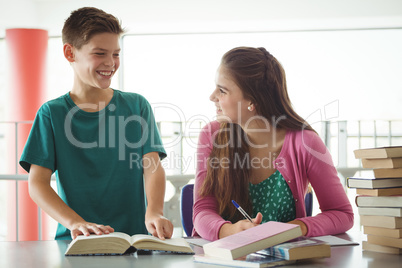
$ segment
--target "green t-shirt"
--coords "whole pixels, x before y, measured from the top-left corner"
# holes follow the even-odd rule
[[[270,221],[288,222],[296,218],[295,202],[291,191],[284,179],[281,173],[278,170],[268,178],[256,185],[249,183],[249,192],[253,207],[253,216],[254,218],[259,211],[263,214],[262,223]]]
[[[146,205],[143,178],[142,156],[150,152],[158,152],[161,159],[166,156],[150,105],[142,95],[114,90],[113,96],[109,104],[102,110],[98,112],[86,112],[78,108],[71,99],[69,93],[44,104],[38,111],[29,136],[20,160],[20,164],[25,170],[29,171],[31,164],[42,166],[50,169],[55,172],[58,194],[65,203],[87,221],[111,226],[117,231],[124,232],[130,235],[147,233],[144,222]],[[56,234],[56,239],[71,239],[70,231],[59,223]]]

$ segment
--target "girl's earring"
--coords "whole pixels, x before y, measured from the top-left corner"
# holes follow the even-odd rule
[[[253,108],[250,104],[250,106],[248,106],[248,110],[251,111],[253,110]]]

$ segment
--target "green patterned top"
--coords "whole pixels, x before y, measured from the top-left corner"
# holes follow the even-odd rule
[[[288,222],[296,218],[295,202],[291,191],[281,173],[277,170],[267,179],[255,185],[249,182],[249,192],[253,208],[253,219],[259,211],[263,214],[262,223],[270,221]]]

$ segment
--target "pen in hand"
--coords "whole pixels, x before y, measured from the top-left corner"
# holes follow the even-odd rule
[[[252,223],[254,223],[250,216],[233,200],[232,201],[232,202],[237,209],[242,213],[242,215]]]

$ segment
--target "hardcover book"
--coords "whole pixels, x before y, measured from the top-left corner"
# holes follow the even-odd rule
[[[330,245],[322,241],[313,238],[303,237],[298,238],[294,239],[257,252],[257,253],[262,254],[270,255],[276,257],[288,260],[296,260],[314,258],[323,258],[331,256],[331,250]]]
[[[402,248],[402,238],[393,238],[381,236],[371,235],[367,235],[367,242],[378,245],[387,246],[391,247]]]
[[[86,236],[80,235],[70,243],[64,255],[121,255],[126,253],[135,252],[135,250],[149,250],[164,251],[186,253],[193,253],[192,249],[184,238],[174,238],[163,240],[153,236],[139,234],[131,236],[120,232],[113,232],[113,233],[101,235],[94,235]]]
[[[384,236],[394,238],[402,238],[402,230],[401,228],[397,229],[389,228],[376,227],[368,226],[364,226],[364,234],[368,234],[380,236]]]
[[[392,228],[397,229],[402,228],[402,217],[379,216],[364,215],[360,215],[360,221],[361,225],[366,226],[379,227],[388,228]]]
[[[402,187],[399,187],[395,188],[389,188],[373,189],[369,189],[357,188],[356,190],[356,194],[359,195],[379,196],[387,196],[402,195]]]
[[[359,159],[364,158],[387,158],[398,157],[402,157],[402,146],[394,146],[390,147],[379,147],[375,148],[359,149],[354,151],[355,158]]]
[[[402,187],[402,178],[392,178],[384,179],[364,178],[360,178],[352,177],[347,179],[347,186],[350,188],[356,188],[377,189],[386,188],[397,187]]]
[[[360,207],[402,207],[402,196],[371,196],[357,195],[355,201],[357,206]]]
[[[372,244],[366,241],[362,241],[362,246],[363,250],[375,252],[385,253],[396,254],[402,254],[402,249],[394,247],[384,246],[380,245]]]
[[[232,260],[249,254],[290,240],[302,236],[301,229],[299,225],[284,223],[280,222],[270,221],[232,235],[226,237],[204,245],[203,247],[205,255],[228,260]]]
[[[370,215],[385,216],[402,217],[402,208],[396,207],[397,208],[378,207],[358,207],[359,216],[360,215]]]
[[[398,177],[402,178],[402,168],[391,168],[393,169],[387,168],[377,168],[379,169],[374,169],[372,170],[373,174],[373,177],[378,178],[398,178]]]
[[[279,258],[272,256],[253,253],[233,260],[224,259],[216,257],[204,255],[194,255],[194,261],[196,262],[210,264],[227,266],[234,267],[254,267],[258,268],[263,267],[274,267],[291,264],[295,263],[295,261],[287,260]]]
[[[379,168],[401,168],[402,166],[402,157],[397,157],[399,158],[388,158],[378,159],[361,159],[363,169],[364,168],[374,168],[372,169]]]

